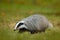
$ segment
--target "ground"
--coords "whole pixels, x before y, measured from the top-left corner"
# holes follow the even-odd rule
[[[60,14],[59,16],[60,12],[56,12],[59,11],[59,7],[58,9],[52,9],[48,8],[40,7],[33,5],[35,6],[31,5],[33,6],[21,5],[12,5],[8,4],[10,5],[6,4],[1,4],[0,7],[0,40],[60,40]],[[54,26],[54,28],[50,30],[47,29],[45,33],[43,31],[42,33],[30,34],[29,32],[21,33],[17,33],[17,30],[15,33],[13,30],[16,23],[17,22],[24,18],[25,18],[31,15],[36,14],[36,13],[41,14],[47,17],[47,18]]]

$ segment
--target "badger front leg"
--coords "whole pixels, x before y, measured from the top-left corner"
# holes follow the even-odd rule
[[[38,32],[39,31],[33,30],[31,30],[30,33],[33,34]]]
[[[34,31],[30,31],[31,34],[34,34]]]

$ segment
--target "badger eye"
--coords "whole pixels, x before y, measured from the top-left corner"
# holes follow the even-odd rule
[[[20,23],[20,25],[23,25],[23,23]]]
[[[18,28],[20,26],[24,24],[25,23],[19,23],[17,27]]]

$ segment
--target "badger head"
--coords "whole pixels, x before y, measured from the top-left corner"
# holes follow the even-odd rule
[[[21,21],[17,23],[14,29],[14,31],[19,30],[19,32],[21,32],[28,31],[28,30],[27,26],[26,26],[24,21]]]

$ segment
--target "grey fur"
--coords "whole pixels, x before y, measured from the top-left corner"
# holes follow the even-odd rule
[[[44,31],[46,30],[46,28],[50,27],[50,23],[51,24],[47,19],[45,16],[41,15],[32,15],[20,21],[24,21],[24,23],[27,27],[30,32],[36,32],[41,31],[39,32]]]

